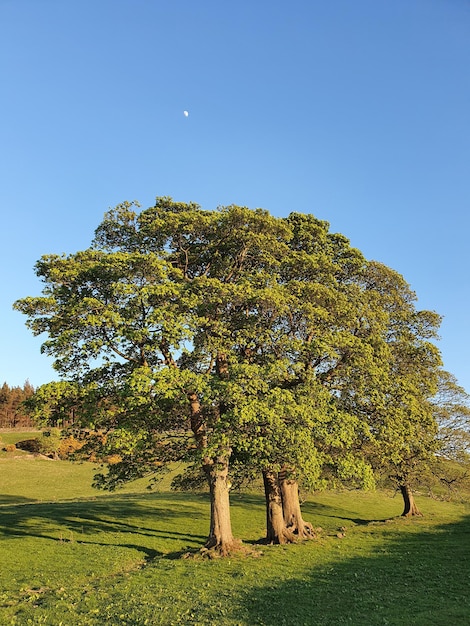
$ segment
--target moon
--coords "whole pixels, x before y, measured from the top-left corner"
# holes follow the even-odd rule
[[[187,117],[189,116],[189,112],[186,110],[184,110],[183,113],[184,116]]]

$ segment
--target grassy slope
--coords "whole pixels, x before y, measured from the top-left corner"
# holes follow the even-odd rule
[[[0,459],[0,533],[2,565],[0,569],[0,624],[50,624],[55,626],[173,624],[355,625],[384,624],[470,624],[469,576],[470,550],[470,507],[464,503],[444,503],[422,498],[417,501],[427,515],[419,520],[388,519],[401,511],[401,501],[381,493],[328,493],[313,495],[304,505],[305,518],[324,528],[317,541],[300,545],[262,547],[263,557],[212,561],[176,558],[183,552],[201,546],[207,533],[209,508],[205,494],[144,493],[142,484],[133,486],[134,492],[105,495],[90,490],[91,466],[36,460],[5,459]],[[264,506],[260,495],[232,495],[234,532],[246,542],[256,542],[264,533]],[[346,527],[344,539],[337,538],[338,527]]]
[[[36,438],[40,436],[40,431],[29,431],[13,429],[0,429],[0,446],[7,444],[15,444],[20,441],[27,439]]]

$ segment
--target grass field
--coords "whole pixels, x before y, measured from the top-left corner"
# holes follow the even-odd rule
[[[470,624],[470,504],[463,502],[440,502],[422,497],[416,499],[425,516],[414,521],[395,517],[403,507],[399,498],[386,493],[330,492],[310,496],[303,506],[305,518],[323,529],[316,541],[290,546],[262,546],[260,558],[185,559],[180,556],[202,545],[208,530],[209,503],[206,494],[148,493],[140,482],[117,494],[103,494],[90,489],[93,465],[3,456],[0,460],[0,625],[46,624],[54,626],[187,624],[258,625],[326,625],[349,624],[360,626],[385,624],[446,625]],[[233,532],[247,544],[255,544],[264,534],[264,504],[260,494],[232,495]],[[337,538],[339,527],[346,527],[345,538]]]

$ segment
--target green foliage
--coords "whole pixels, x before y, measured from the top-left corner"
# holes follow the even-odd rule
[[[439,376],[437,393],[432,400],[433,412],[439,426],[438,439],[438,451],[440,457],[465,464],[469,464],[470,458],[470,396],[458,383],[453,375],[441,369]]]
[[[55,428],[43,431],[39,439],[40,452],[43,454],[48,455],[58,456],[60,446],[63,438],[62,435],[62,430]]]
[[[448,494],[457,493],[463,488],[467,488],[470,484],[470,396],[457,382],[454,376],[442,369],[439,373],[437,393],[432,400],[432,410],[438,425],[437,442],[437,452],[430,468],[433,479],[437,478]]]
[[[27,316],[27,324],[35,334],[47,333],[43,350],[54,357],[56,370],[69,379],[64,396],[60,387],[40,389],[36,407],[50,421],[74,409],[74,420],[107,433],[105,440],[96,439],[101,455],[114,458],[108,470],[96,479],[100,486],[113,488],[130,479],[160,472],[166,464],[181,460],[193,473],[195,465],[214,466],[231,457],[237,480],[266,468],[288,468],[290,474],[310,485],[345,483],[373,487],[373,468],[395,475],[398,481],[410,481],[436,449],[436,422],[429,400],[435,393],[440,356],[431,340],[435,338],[440,319],[435,313],[415,310],[415,296],[401,275],[378,263],[367,261],[342,235],[330,233],[328,223],[297,212],[277,219],[264,210],[232,206],[206,212],[196,205],[180,203],[158,197],[154,206],[139,213],[137,203],[123,203],[106,214],[89,249],[65,256],[44,255],[35,267],[45,286],[42,296],[20,299],[14,306]]]

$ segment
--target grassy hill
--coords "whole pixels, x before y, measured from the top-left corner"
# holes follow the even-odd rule
[[[413,520],[399,518],[403,503],[391,493],[329,492],[310,495],[303,506],[304,517],[320,528],[317,540],[293,546],[260,546],[260,557],[207,560],[180,557],[201,546],[208,531],[209,503],[206,494],[184,494],[165,491],[147,493],[143,481],[129,486],[124,493],[104,494],[90,488],[93,465],[4,456],[0,460],[0,531],[2,566],[0,570],[0,624],[47,624],[55,626],[187,624],[258,625],[304,625],[453,624],[470,624],[470,505],[465,502],[441,502],[422,497],[417,498],[425,517]],[[255,544],[263,536],[265,516],[263,499],[259,493],[232,494],[234,534],[248,544]]]

